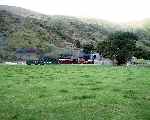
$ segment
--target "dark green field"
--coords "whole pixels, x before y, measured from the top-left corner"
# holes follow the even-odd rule
[[[0,120],[150,120],[150,68],[146,67],[114,67],[106,66],[84,65],[59,65],[37,66],[19,66],[0,65]]]

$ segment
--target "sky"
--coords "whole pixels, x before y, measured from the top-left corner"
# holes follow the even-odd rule
[[[150,0],[0,0],[0,5],[5,5],[16,6],[25,8],[38,12],[50,15],[63,15],[80,17],[93,18],[102,19],[114,22],[120,22],[118,23],[125,22],[134,21],[138,21],[142,20],[146,18],[150,18],[150,9],[149,4],[150,6]]]

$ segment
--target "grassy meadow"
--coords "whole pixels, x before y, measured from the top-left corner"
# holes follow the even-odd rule
[[[58,65],[36,66],[26,66],[18,65],[14,66],[6,65],[0,65],[0,120],[150,120],[150,68],[146,67],[125,67],[127,66],[118,67],[94,65]]]

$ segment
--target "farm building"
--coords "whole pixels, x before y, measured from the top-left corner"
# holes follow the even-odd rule
[[[92,64],[97,63],[97,64],[101,62],[96,62],[94,61],[99,61],[103,60],[103,63],[107,63],[109,62],[105,62],[107,61],[103,59],[102,55],[99,55],[99,53],[86,53],[82,50],[84,49],[73,49],[71,53],[73,54],[69,55],[71,54],[67,55],[65,55],[59,59],[59,63],[62,64],[78,64],[76,63],[81,64]]]
[[[16,55],[17,61],[23,61],[30,60],[34,59],[34,60],[38,59],[38,50],[34,48],[19,48],[17,49],[16,50]]]

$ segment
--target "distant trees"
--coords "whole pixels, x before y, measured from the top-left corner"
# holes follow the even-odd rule
[[[136,44],[136,40],[138,40],[138,37],[134,34],[131,32],[124,32],[121,31],[113,33],[108,36],[108,40],[106,40],[100,43],[99,42],[97,46],[97,50],[100,54],[101,53],[105,56],[110,58],[111,59],[115,59],[117,60],[117,64],[119,65],[124,64],[126,63],[128,59],[130,59],[133,54],[134,50],[135,52]]]
[[[87,43],[83,45],[83,51],[86,53],[90,53],[93,49],[94,51],[94,46],[92,42],[88,43]]]
[[[137,47],[135,51],[134,52],[134,56],[138,58],[139,59],[143,59],[150,60],[150,51],[144,49],[140,47]]]

